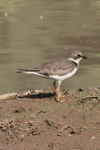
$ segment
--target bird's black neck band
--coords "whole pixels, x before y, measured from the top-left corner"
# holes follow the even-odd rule
[[[77,68],[78,67],[78,63],[74,62],[76,61],[71,60],[75,67]]]

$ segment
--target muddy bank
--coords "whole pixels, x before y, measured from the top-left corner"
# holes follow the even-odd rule
[[[0,150],[57,150],[73,150],[71,149],[80,150],[100,150],[100,87],[97,88],[78,89],[73,91],[63,91],[65,98],[65,102],[61,103],[56,101],[56,97],[51,88],[49,88],[37,93],[33,93],[32,95],[27,94],[27,96],[11,97],[4,99],[0,99]]]

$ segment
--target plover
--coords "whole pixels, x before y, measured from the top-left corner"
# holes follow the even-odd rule
[[[37,75],[43,77],[51,78],[55,80],[53,85],[54,85],[56,96],[57,94],[57,99],[58,103],[60,100],[60,102],[64,101],[62,99],[63,95],[62,97],[59,91],[60,85],[62,81],[74,75],[78,69],[79,68],[79,64],[80,60],[84,58],[85,59],[87,59],[87,57],[83,56],[83,54],[78,50],[73,50],[73,52],[72,50],[69,58],[61,58],[57,60],[51,61],[40,66],[36,68],[30,69],[19,69],[19,67],[17,73],[21,73],[32,74]]]

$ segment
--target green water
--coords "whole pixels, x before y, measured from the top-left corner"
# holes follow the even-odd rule
[[[13,0],[9,2],[6,0],[1,0],[0,3],[0,71],[0,94],[8,93],[9,92],[22,91],[30,89],[39,89],[43,87],[52,87],[53,80],[46,79],[31,75],[20,74],[16,74],[16,68],[33,68],[38,66],[44,63],[58,58],[67,56],[68,52],[73,49],[77,49],[81,50],[84,55],[89,59],[80,61],[80,67],[77,73],[72,77],[63,81],[61,85],[61,89],[75,89],[79,87],[91,87],[99,86],[100,74],[100,66],[99,68],[100,59],[100,5],[99,1],[95,0],[88,0],[80,1],[72,0],[68,1],[62,0],[63,1],[51,0],[52,1],[44,0]]]

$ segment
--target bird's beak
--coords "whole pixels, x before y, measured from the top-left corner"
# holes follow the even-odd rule
[[[82,57],[83,59],[87,59],[87,57],[83,56]]]

